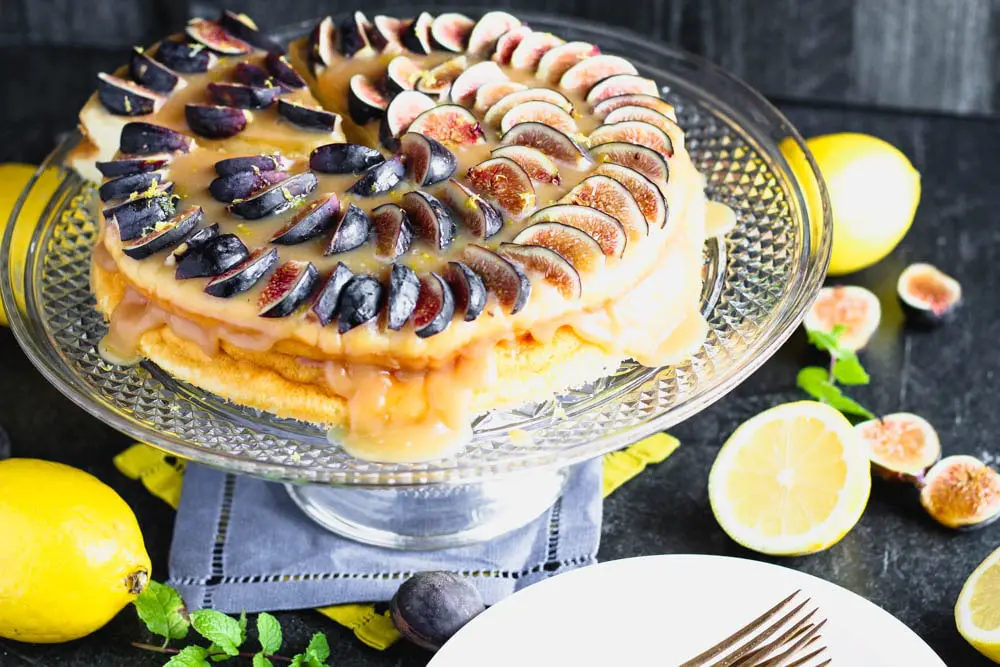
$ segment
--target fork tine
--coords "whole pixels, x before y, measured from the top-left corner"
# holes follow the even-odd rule
[[[774,651],[786,645],[803,633],[809,632],[816,625],[809,622],[817,610],[815,609],[783,632],[776,638],[747,653],[732,663],[732,667],[736,667],[759,664]]]
[[[783,651],[779,654],[765,661],[754,666],[755,667],[781,667],[787,659],[794,657],[797,653],[807,648],[821,639],[819,632],[825,624],[825,619],[818,624],[812,626],[800,637]]]
[[[750,639],[744,644],[738,647],[730,654],[721,660],[713,664],[713,667],[732,667],[738,660],[754,650],[782,627],[792,618],[800,612],[811,600],[807,599],[788,612],[784,616],[768,626],[762,629],[760,633]]]
[[[679,667],[702,667],[707,664],[709,660],[719,655],[733,646],[758,628],[766,623],[799,594],[802,590],[796,590],[792,594],[722,641],[700,654],[678,666]]]
[[[789,663],[784,667],[802,667],[813,658],[818,656],[826,651],[826,647],[824,646],[816,650],[791,663]],[[825,662],[821,663],[817,667],[830,664],[831,660],[827,659]]]

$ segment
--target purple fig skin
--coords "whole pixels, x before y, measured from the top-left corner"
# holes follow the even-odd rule
[[[199,229],[186,239],[172,253],[175,264],[192,251],[202,246],[210,240],[219,236],[219,226],[217,222],[212,225]]]
[[[236,65],[233,70],[232,77],[234,81],[251,86],[262,87],[275,86],[276,83],[268,72],[261,67],[249,63],[243,62]]]
[[[280,44],[261,32],[252,21],[245,16],[224,9],[217,22],[224,30],[238,39],[258,49],[281,54],[285,54],[285,48]]]
[[[216,65],[217,59],[214,54],[200,46],[188,43],[167,40],[160,43],[152,57],[175,72],[182,74],[204,73]]]
[[[335,224],[340,206],[339,199],[335,193],[326,193],[306,205],[295,214],[286,226],[276,232],[271,239],[272,243],[283,245],[293,245],[305,242],[323,233]]]
[[[420,280],[415,272],[410,268],[404,265],[394,263],[390,272],[387,306],[385,310],[385,324],[388,329],[396,331],[400,330],[410,318],[416,306],[418,296],[420,292]]]
[[[358,74],[351,78],[348,89],[348,111],[351,118],[359,126],[382,117],[389,103],[364,75]]]
[[[259,155],[229,158],[216,162],[214,166],[216,173],[220,176],[226,176],[249,171],[286,171],[291,163],[277,154],[261,154]]]
[[[382,204],[372,211],[372,219],[376,244],[375,255],[382,259],[393,260],[407,251],[411,247],[413,233],[412,227],[404,210],[396,204]]]
[[[185,108],[185,118],[192,131],[200,136],[212,139],[219,139],[228,138],[240,133],[245,129],[250,119],[250,114],[245,110],[225,106],[202,104],[188,104]]]
[[[213,277],[226,272],[245,261],[249,256],[249,252],[241,240],[233,234],[224,234],[213,238],[187,252],[177,264],[174,276],[179,280],[202,277]]]
[[[334,45],[336,41],[336,28],[331,17],[327,16],[318,22],[310,34],[308,45],[309,60],[314,66],[325,67],[331,63],[334,57]]]
[[[349,193],[364,197],[379,196],[391,191],[401,182],[405,174],[405,169],[400,159],[396,157],[377,164],[364,172],[359,180],[354,183],[348,190]]]
[[[102,213],[106,221],[111,222],[117,226],[120,240],[125,241],[130,241],[142,235],[144,230],[151,228],[171,217],[174,213],[174,205],[171,195],[159,194],[155,196],[131,199],[112,207],[104,209]]]
[[[303,303],[308,299],[320,277],[318,271],[312,263],[292,260],[283,264],[270,278],[261,295],[259,303],[259,316],[270,318],[279,318],[289,316]]]
[[[243,171],[220,177],[213,180],[209,186],[209,191],[213,198],[220,202],[231,203],[239,199],[246,199],[267,188],[286,180],[289,176],[286,172],[272,171]]]
[[[107,111],[115,115],[128,116],[138,116],[150,114],[157,110],[165,99],[158,93],[135,83],[126,81],[113,76],[102,73],[98,75],[98,97],[101,103]]]
[[[203,218],[203,210],[199,207],[193,207],[171,217],[166,225],[161,225],[146,236],[139,237],[130,242],[123,242],[122,249],[125,254],[133,259],[140,260],[162,251],[178,245],[191,235]]]
[[[291,207],[298,201],[315,190],[318,184],[316,176],[311,172],[304,172],[290,177],[280,183],[255,194],[249,198],[233,203],[228,206],[229,211],[239,217],[250,220],[255,220],[271,215],[276,215]]]
[[[194,41],[217,53],[224,55],[243,55],[251,52],[252,48],[249,44],[236,38],[225,30],[216,22],[203,19],[192,19],[185,28],[186,35]]]
[[[418,327],[416,331],[417,337],[426,338],[439,334],[449,327],[455,314],[455,301],[450,288],[447,283],[439,274],[433,272],[422,277],[420,281],[420,291],[417,308],[414,314],[414,324]]]
[[[104,202],[126,199],[134,193],[140,194],[145,192],[155,185],[162,186],[168,183],[166,171],[153,171],[118,177],[112,180],[107,181],[101,185],[98,191],[100,199]]]
[[[449,572],[418,572],[399,587],[390,604],[392,621],[402,635],[410,641],[428,650],[435,651],[471,620],[485,610],[485,605],[477,589],[459,576]]]
[[[282,54],[271,52],[265,58],[265,67],[279,84],[281,86],[288,91],[298,90],[306,87],[306,82],[292,67]]]
[[[417,133],[405,133],[399,140],[400,152],[404,157],[408,173],[415,182],[424,187],[433,185],[445,181],[453,176],[457,169],[457,157],[442,144],[436,140]]]
[[[414,191],[405,194],[400,201],[401,206],[407,214],[416,234],[439,250],[443,250],[451,245],[457,233],[457,226],[449,210],[435,197],[423,191]]]
[[[324,255],[331,255],[356,249],[369,241],[372,235],[372,221],[368,214],[362,209],[351,203],[339,221],[337,222],[324,250]]]
[[[452,260],[446,267],[443,276],[451,289],[455,300],[455,308],[463,317],[464,321],[473,321],[480,315],[486,304],[487,294],[483,280],[464,263]]]
[[[189,152],[195,141],[190,137],[165,127],[139,121],[135,121],[125,125],[121,131],[119,148],[122,153],[140,156],[164,153]]]
[[[422,12],[415,20],[411,22],[403,32],[401,38],[404,47],[414,53],[424,55],[430,54],[432,50],[432,45],[430,33],[433,19],[428,12]]]
[[[339,333],[344,334],[360,325],[375,319],[382,307],[385,291],[381,283],[371,275],[356,275],[347,282],[341,292],[338,307],[339,311],[338,324]]]
[[[209,281],[203,289],[206,293],[219,298],[227,298],[250,289],[278,262],[278,251],[275,247],[270,249],[259,249],[250,254],[249,258],[235,267]]]
[[[140,48],[135,47],[131,56],[129,66],[130,75],[134,81],[151,90],[161,93],[170,93],[176,89],[181,80],[178,74],[152,58]]]
[[[368,21],[362,12],[354,12],[348,19],[340,24],[339,29],[339,43],[341,54],[347,57],[351,57],[361,51],[371,49],[370,43],[367,35],[366,26],[361,24],[361,21],[366,22]]]
[[[385,161],[385,159],[379,151],[360,144],[339,143],[320,146],[313,150],[310,156],[310,168],[316,171],[329,174],[359,174],[372,167]]]
[[[276,103],[282,91],[280,87],[253,86],[240,83],[228,83],[210,82],[207,87],[207,91],[212,100],[220,105],[242,109],[262,109]]]
[[[355,275],[348,267],[339,261],[334,270],[317,296],[311,309],[321,326],[327,326],[335,320],[338,313],[339,299],[344,286]]]
[[[339,115],[325,110],[312,108],[284,99],[278,99],[278,112],[281,117],[291,123],[301,128],[311,130],[330,132],[336,131],[341,119]]]
[[[160,170],[170,164],[173,155],[166,153],[137,157],[120,157],[114,160],[103,162],[97,162],[96,167],[105,178],[113,178]]]

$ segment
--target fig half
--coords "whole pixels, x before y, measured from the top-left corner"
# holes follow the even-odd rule
[[[491,11],[483,15],[473,28],[468,38],[467,50],[471,55],[483,58],[489,57],[493,53],[498,40],[503,34],[522,25],[521,21],[507,12],[497,11]]]
[[[382,307],[385,290],[378,279],[370,275],[359,274],[350,278],[342,289],[339,301],[338,332],[343,334],[365,323],[375,319]]]
[[[203,218],[203,211],[201,207],[192,207],[156,225],[146,234],[122,243],[122,250],[127,256],[138,260],[146,258],[155,253],[178,245],[193,232]]]
[[[920,493],[921,504],[934,520],[947,527],[959,530],[968,530],[986,526],[1000,517],[1000,475],[981,461],[971,456],[953,455],[942,459],[926,473]]]
[[[669,169],[667,161],[661,154],[647,146],[615,141],[596,146],[591,148],[591,155],[595,161],[602,164],[609,163],[627,167],[641,174],[658,186],[661,190],[665,189],[669,179]]]
[[[277,106],[278,114],[285,120],[303,129],[325,132],[337,132],[342,118],[337,114],[323,109],[284,99],[279,99]]]
[[[250,220],[255,220],[271,215],[276,215],[290,208],[317,188],[318,180],[313,172],[304,172],[290,177],[279,183],[257,193],[246,199],[235,201],[228,206],[229,211],[235,215]]]
[[[523,38],[511,54],[509,63],[514,69],[534,72],[545,53],[556,47],[565,44],[564,40],[550,33],[544,32],[534,32]]]
[[[181,152],[186,153],[190,151],[195,142],[192,138],[168,128],[161,126],[139,121],[134,121],[126,124],[121,130],[119,150],[125,154],[149,156],[155,154]]]
[[[633,64],[625,58],[613,55],[601,54],[583,60],[574,65],[563,74],[559,81],[560,89],[581,94],[585,94],[598,82],[609,77],[620,74],[639,74]]]
[[[220,202],[229,203],[251,197],[256,193],[285,180],[290,176],[286,172],[278,171],[244,171],[221,176],[212,181],[209,186],[209,191],[213,198]]]
[[[536,78],[545,83],[554,84],[560,80],[563,74],[575,65],[582,61],[597,55],[601,52],[598,47],[590,43],[575,41],[554,47],[543,54],[536,68]]]
[[[151,114],[158,110],[166,100],[164,96],[157,92],[133,82],[105,73],[99,73],[97,90],[99,100],[106,110],[115,115],[136,116]]]
[[[470,168],[467,174],[467,178],[473,188],[492,199],[514,219],[521,219],[535,208],[536,195],[530,177],[524,169],[511,159],[503,157],[496,157],[484,161]]]
[[[210,82],[207,86],[207,92],[210,98],[218,104],[241,109],[263,109],[275,103],[283,90],[278,87],[254,86],[242,83]]]
[[[526,146],[535,148],[558,162],[564,163],[576,169],[584,169],[591,166],[591,159],[583,148],[575,141],[567,135],[547,125],[537,122],[524,122],[516,125],[503,135],[500,144],[506,146],[511,145]]]
[[[415,272],[405,265],[394,263],[390,273],[387,303],[385,310],[385,325],[388,329],[396,331],[401,330],[415,310],[420,289],[420,280]]]
[[[558,185],[560,181],[558,169],[552,159],[537,149],[525,146],[510,145],[497,148],[490,153],[494,157],[505,157],[512,160],[522,167],[533,181]]]
[[[458,53],[465,51],[472,31],[476,22],[463,14],[455,12],[447,12],[439,15],[433,20],[430,29],[430,36],[433,43],[438,47],[445,50]]]
[[[278,252],[276,248],[259,248],[250,253],[249,257],[241,263],[229,270],[213,278],[206,284],[204,291],[209,294],[221,298],[227,298],[250,289],[278,262]]]
[[[379,151],[360,144],[344,143],[334,143],[320,146],[312,151],[309,162],[311,169],[318,172],[332,174],[359,174],[376,165],[382,163],[385,159]]]
[[[175,277],[180,280],[203,277],[213,277],[228,271],[245,261],[249,256],[249,251],[241,240],[235,234],[222,234],[208,239],[204,243],[192,244],[176,264]]]
[[[579,271],[587,272],[605,264],[605,256],[601,245],[589,234],[581,229],[557,222],[539,222],[526,227],[514,237],[513,242],[519,244],[536,245],[551,249],[566,259]]]
[[[372,232],[372,222],[366,211],[351,203],[336,224],[324,249],[324,255],[331,255],[356,249],[368,241]]]
[[[295,214],[285,225],[274,233],[270,239],[272,243],[284,245],[293,245],[305,242],[321,234],[333,226],[339,213],[340,205],[337,195],[331,192],[322,194],[299,210]]]
[[[201,45],[169,40],[161,41],[152,57],[175,72],[186,74],[203,73],[214,67],[217,61],[216,56]]]
[[[256,48],[275,53],[284,53],[284,48],[279,44],[260,31],[257,25],[250,17],[245,14],[224,10],[218,19],[218,23],[226,32]]]
[[[361,177],[348,189],[349,193],[364,197],[380,196],[392,190],[401,182],[405,174],[405,168],[400,158],[396,157],[374,165],[362,173]]]
[[[474,192],[455,179],[449,179],[437,191],[437,196],[450,208],[466,229],[479,239],[486,239],[498,233],[503,226],[503,218],[500,210],[480,195]]]
[[[439,274],[433,272],[421,277],[419,281],[419,292],[415,309],[413,313],[413,323],[418,337],[426,338],[439,334],[450,326],[455,312],[455,301],[449,285]]]
[[[498,40],[491,59],[501,65],[506,65],[510,64],[511,57],[518,46],[533,31],[529,26],[523,25],[504,33]]]
[[[594,174],[609,176],[623,185],[628,189],[636,201],[646,220],[649,225],[661,228],[667,224],[668,212],[666,200],[661,191],[654,182],[636,170],[619,164],[606,163],[599,166]]]
[[[278,318],[290,315],[309,297],[318,281],[319,273],[315,266],[310,262],[298,260],[289,260],[282,264],[272,275],[258,298],[258,313],[261,317]]]
[[[592,148],[612,142],[622,142],[650,148],[665,157],[673,156],[674,150],[672,140],[664,131],[654,125],[641,121],[624,121],[609,125],[603,125],[594,130],[589,137],[589,143]]]
[[[363,125],[382,116],[388,105],[389,101],[365,75],[360,73],[352,76],[348,85],[348,111],[351,118],[357,125]]]
[[[595,105],[593,112],[595,116],[603,120],[613,111],[624,106],[637,106],[647,108],[657,112],[676,122],[677,118],[676,113],[672,105],[656,96],[641,94],[628,94],[615,96],[604,100]]]
[[[909,322],[917,328],[933,328],[951,319],[962,300],[962,289],[960,283],[932,265],[924,263],[915,263],[907,267],[901,274],[897,282],[897,293],[904,312]]]
[[[215,139],[229,138],[243,131],[246,127],[251,117],[250,111],[226,106],[188,103],[185,107],[185,118],[190,129],[196,134],[203,137]]]
[[[491,82],[506,80],[507,76],[495,62],[489,61],[483,61],[469,67],[453,81],[450,92],[450,101],[463,106],[470,107],[474,102],[477,90],[484,84]]]
[[[217,22],[199,18],[193,18],[185,28],[186,35],[192,40],[217,53],[224,55],[240,55],[252,52],[252,46],[246,42],[235,37],[226,30]]]
[[[457,226],[449,210],[435,197],[429,193],[417,190],[406,193],[401,199],[400,204],[407,216],[417,236],[421,238],[439,250],[445,250],[453,241],[457,232]]]
[[[419,186],[426,186],[433,185],[451,178],[457,169],[457,160],[454,154],[442,144],[434,139],[421,134],[407,132],[399,139],[399,150],[410,178]]]
[[[425,112],[436,107],[436,102],[422,92],[414,91],[403,91],[398,94],[389,102],[379,128],[379,134],[381,143],[388,148],[393,149],[397,147],[397,138],[406,132],[415,119]]]
[[[599,81],[587,92],[586,102],[593,106],[612,97],[629,94],[638,94],[654,96],[658,96],[659,92],[658,86],[654,80],[632,74],[618,74]]]
[[[614,217],[590,207],[572,204],[556,204],[539,210],[529,219],[529,223],[548,222],[558,222],[584,231],[598,242],[606,256],[621,257],[624,253],[628,237],[622,223]]]
[[[583,180],[567,193],[559,202],[591,207],[612,216],[621,223],[631,241],[638,241],[649,234],[649,225],[636,200],[627,187],[609,176],[595,174]]]
[[[186,84],[177,73],[152,58],[142,48],[134,47],[129,66],[130,75],[136,83],[158,93],[169,94],[179,87]]]
[[[401,207],[395,204],[387,203],[375,208],[372,212],[371,218],[375,236],[375,256],[381,259],[393,260],[408,250],[412,242],[413,230],[406,213]]]
[[[291,91],[301,89],[306,87],[306,82],[295,70],[286,58],[281,54],[277,52],[269,52],[265,58],[264,62],[267,70],[283,89]]]
[[[858,286],[833,286],[822,288],[803,320],[803,324],[807,330],[831,332],[838,326],[845,328],[840,336],[839,343],[842,348],[853,351],[857,351],[865,347],[878,328],[881,316],[881,306],[877,296],[865,288]]]
[[[451,289],[454,298],[456,311],[461,315],[465,321],[474,321],[481,313],[486,303],[487,293],[482,279],[463,262],[453,261],[448,263],[444,271],[443,276]]]
[[[431,108],[417,116],[409,126],[408,131],[422,134],[449,146],[461,146],[485,143],[485,137],[479,122],[469,110],[459,105],[449,104]]]
[[[410,51],[417,54],[424,55],[430,54],[433,47],[431,39],[431,30],[434,19],[428,12],[421,12],[416,19],[409,23],[400,35],[403,46]]]
[[[481,245],[469,244],[462,253],[459,260],[480,276],[489,293],[495,297],[502,309],[511,314],[519,312],[528,302],[531,291],[531,284],[525,273],[517,264],[513,263]]]
[[[216,172],[219,176],[226,176],[244,172],[277,171],[286,171],[290,165],[290,161],[284,158],[278,153],[272,154],[262,154],[250,156],[243,156],[223,159],[215,163],[214,167]]]
[[[497,252],[504,257],[520,265],[529,272],[539,274],[544,281],[555,287],[564,298],[571,299],[579,298],[582,293],[582,282],[579,273],[569,261],[557,252],[544,246],[513,243],[501,243]]]
[[[97,162],[96,167],[105,178],[112,178],[159,170],[167,166],[171,161],[173,157],[170,153],[162,153],[136,157],[128,156],[121,156],[113,160],[105,162]]]
[[[861,439],[868,447],[873,470],[883,478],[907,481],[920,480],[928,469],[941,458],[941,445],[937,434],[933,427],[923,418],[911,413],[895,413],[857,424],[854,429]]]
[[[354,274],[345,264],[339,262],[320,290],[311,308],[321,326],[327,326],[336,318],[338,313],[339,299],[344,287]]]

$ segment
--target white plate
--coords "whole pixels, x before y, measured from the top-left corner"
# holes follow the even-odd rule
[[[733,632],[799,588],[814,600],[828,619],[823,634],[835,665],[855,667],[946,667],[942,661],[914,632],[881,608],[841,587],[798,571],[750,560],[700,555],[668,555],[612,561],[563,574],[530,587],[492,607],[461,630],[433,658],[429,667],[525,667],[535,665],[577,667],[588,665],[670,667],[693,657]]]

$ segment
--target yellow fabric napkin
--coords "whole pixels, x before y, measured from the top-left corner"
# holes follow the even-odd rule
[[[138,480],[155,496],[177,509],[180,499],[186,461],[148,445],[136,443],[113,458],[116,468],[130,479]],[[675,437],[659,432],[625,449],[607,454],[603,457],[603,498],[608,496],[651,464],[661,462],[671,455],[680,444]],[[387,612],[379,614],[373,604],[345,604],[318,608],[317,612],[352,630],[358,639],[367,645],[378,650],[385,650],[394,644],[400,637]]]

